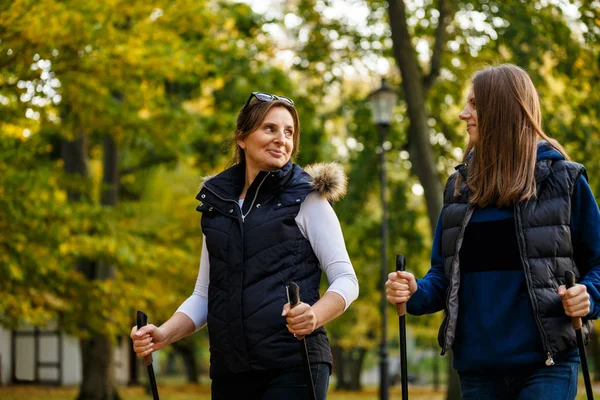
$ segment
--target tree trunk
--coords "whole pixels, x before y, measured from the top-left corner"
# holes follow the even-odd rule
[[[440,380],[439,367],[439,357],[435,356],[432,361],[432,382],[434,391],[440,390],[439,389]]]
[[[198,374],[198,369],[195,357],[195,342],[191,341],[187,341],[183,342],[176,342],[172,344],[177,354],[181,356],[183,361],[186,377],[188,383],[199,383]]]
[[[451,16],[444,0],[439,0],[440,24],[437,30],[430,74],[424,79],[422,75],[417,56],[412,44],[411,37],[408,31],[405,4],[403,0],[388,0],[388,8],[393,46],[394,57],[402,77],[402,86],[407,108],[407,112],[410,123],[408,138],[408,150],[413,171],[423,187],[431,230],[433,233],[443,204],[443,186],[436,166],[434,152],[430,142],[429,127],[427,121],[428,117],[425,106],[425,97],[427,90],[434,82],[439,72],[439,65],[446,39],[445,28],[449,21]],[[460,386],[457,374],[452,367],[452,358],[449,351],[448,356],[448,400],[460,399]]]
[[[425,106],[425,91],[423,85],[423,79],[418,62],[417,56],[413,48],[407,26],[404,1],[400,0],[390,0],[388,9],[393,43],[394,56],[401,73],[403,91],[405,98],[410,126],[408,138],[408,150],[413,171],[418,178],[424,190],[431,230],[434,231],[443,201],[443,186],[440,180],[440,175],[436,167],[434,152],[430,142],[429,128]]]
[[[61,157],[63,160],[65,172],[72,177],[75,176],[84,179],[89,177],[88,166],[88,142],[87,137],[84,133],[80,133],[73,141],[62,140],[61,145]],[[69,186],[67,189],[67,197],[70,202],[74,202],[81,201],[86,194],[80,187],[75,187]]]
[[[337,385],[336,386],[336,390],[343,390],[343,387],[346,381],[344,363],[342,359],[343,355],[343,351],[342,347],[338,345],[332,346],[333,360],[334,360],[333,365],[333,371],[336,376]]]
[[[118,394],[114,375],[113,354],[113,349],[111,338],[103,334],[95,333],[90,337],[81,341],[83,373],[78,400],[115,400],[120,399]],[[112,137],[108,135],[104,137],[103,178],[103,184],[101,196],[101,204],[108,207],[116,206],[118,199],[118,154],[117,147]],[[114,279],[114,266],[98,263],[94,263],[85,267],[85,275],[91,280]]]
[[[101,204],[107,206],[113,207],[117,205],[118,201],[119,176],[118,163],[118,151],[117,146],[111,135],[105,135],[103,142],[104,153],[103,156],[103,185],[101,199]]]
[[[81,340],[80,345],[81,350],[83,374],[79,394],[76,400],[120,400],[114,380],[114,371],[112,359],[113,350],[113,346],[110,338],[106,336],[96,335],[88,339]]]
[[[354,348],[346,351],[339,346],[333,346],[333,352],[335,363],[334,369],[336,374],[337,381],[336,390],[359,391],[362,389],[360,379],[366,354],[366,349],[362,348]]]
[[[349,390],[354,391],[361,391],[362,387],[360,379],[362,372],[366,350],[363,348],[357,348],[352,351],[353,355],[351,362],[349,363],[350,375],[350,386]]]

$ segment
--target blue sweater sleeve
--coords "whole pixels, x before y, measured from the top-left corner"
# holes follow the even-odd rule
[[[583,278],[580,283],[585,285],[590,296],[591,306],[587,318],[596,319],[600,317],[600,212],[593,194],[586,178],[583,175],[578,178],[572,197],[571,218],[570,226],[574,251],[574,258]]]
[[[418,289],[409,300],[407,304],[407,311],[413,315],[419,315],[437,312],[443,309],[445,305],[445,300],[448,283],[444,270],[444,259],[442,253],[441,243],[442,235],[441,213],[435,229],[431,258],[431,268],[423,278],[417,281]]]

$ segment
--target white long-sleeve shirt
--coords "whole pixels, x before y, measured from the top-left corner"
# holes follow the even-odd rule
[[[308,239],[322,269],[326,274],[329,284],[327,292],[334,292],[340,295],[345,301],[345,310],[358,296],[359,290],[357,278],[347,252],[339,220],[330,204],[316,192],[311,192],[302,204],[295,220],[303,236]],[[205,236],[203,241],[198,278],[192,295],[181,304],[177,311],[185,314],[195,323],[196,329],[200,329],[206,324],[208,312],[208,290],[210,279],[210,266]]]

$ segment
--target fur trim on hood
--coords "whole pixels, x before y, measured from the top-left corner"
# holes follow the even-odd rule
[[[201,178],[201,181],[199,185],[198,191],[201,191],[205,183],[217,175],[218,174],[208,174],[210,175],[206,175]]]
[[[311,184],[313,189],[319,192],[322,197],[333,203],[342,199],[347,194],[347,178],[341,165],[337,163],[332,162],[330,163],[322,163],[312,164],[303,169],[312,177],[313,180]]]

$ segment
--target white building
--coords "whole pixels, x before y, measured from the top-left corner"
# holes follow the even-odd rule
[[[76,385],[80,383],[82,378],[82,369],[79,339],[60,333],[55,324],[36,329],[30,326],[24,326],[12,331],[0,327],[0,384],[4,385],[22,383],[62,385]],[[131,362],[136,362],[135,357],[131,357],[131,346],[129,338],[123,338],[114,349],[114,360],[116,381],[120,384],[127,384],[136,380],[135,372],[132,373]]]

